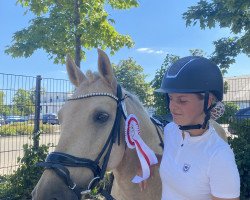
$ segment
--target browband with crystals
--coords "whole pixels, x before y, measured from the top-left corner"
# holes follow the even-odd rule
[[[118,100],[118,98],[114,95],[110,93],[106,93],[100,92],[101,93],[93,92],[95,93],[90,93],[77,96],[76,97],[68,98],[68,101],[73,100],[77,100],[91,97],[96,96],[108,96],[116,100],[117,102]]]

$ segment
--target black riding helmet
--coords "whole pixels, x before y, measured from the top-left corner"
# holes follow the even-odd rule
[[[162,80],[161,87],[155,91],[157,92],[166,93],[205,93],[204,102],[204,111],[206,115],[205,119],[203,124],[184,126],[180,126],[180,129],[183,130],[196,129],[205,128],[208,121],[210,117],[210,111],[213,107],[213,105],[207,108],[208,104],[209,93],[212,93],[216,97],[218,101],[222,101],[223,97],[223,80],[221,72],[217,65],[205,58],[197,56],[189,56],[180,59],[171,65],[166,72]]]

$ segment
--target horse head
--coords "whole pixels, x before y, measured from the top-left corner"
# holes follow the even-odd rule
[[[55,150],[47,157],[46,162],[39,164],[47,169],[44,172],[32,193],[33,200],[53,200],[80,199],[81,193],[88,193],[91,188],[102,178],[106,170],[113,170],[115,177],[114,196],[119,199],[150,199],[161,194],[160,179],[156,178],[157,183],[152,183],[150,187],[157,187],[154,194],[151,190],[142,195],[139,194],[139,187],[131,183],[132,176],[135,175],[138,163],[138,159],[135,152],[126,148],[124,133],[124,121],[122,117],[124,110],[121,106],[123,102],[127,107],[126,112],[136,114],[142,123],[141,131],[143,139],[152,148],[159,151],[157,136],[153,134],[157,129],[151,122],[146,112],[140,102],[132,95],[120,88],[114,75],[108,56],[102,51],[98,49],[98,73],[87,71],[85,75],[75,64],[70,57],[67,57],[67,70],[70,80],[76,87],[73,95],[64,105],[58,113],[61,129],[60,138]],[[138,193],[137,198],[130,197]]]

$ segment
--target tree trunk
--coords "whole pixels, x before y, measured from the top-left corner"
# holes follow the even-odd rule
[[[80,1],[78,0],[74,0],[74,18],[75,34],[75,61],[76,65],[80,68],[81,56],[81,35],[78,31],[78,29],[80,22],[80,10],[79,12],[80,6]]]

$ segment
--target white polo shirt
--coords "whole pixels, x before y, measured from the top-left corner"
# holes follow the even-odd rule
[[[216,197],[221,198],[235,198],[240,196],[240,180],[238,170],[235,161],[234,155],[229,145],[220,138],[212,126],[203,135],[199,136],[191,137],[188,132],[184,132],[185,138],[183,139],[181,131],[175,123],[169,123],[164,130],[164,151],[160,167],[160,174],[162,181],[162,200],[211,200],[211,194]]]

